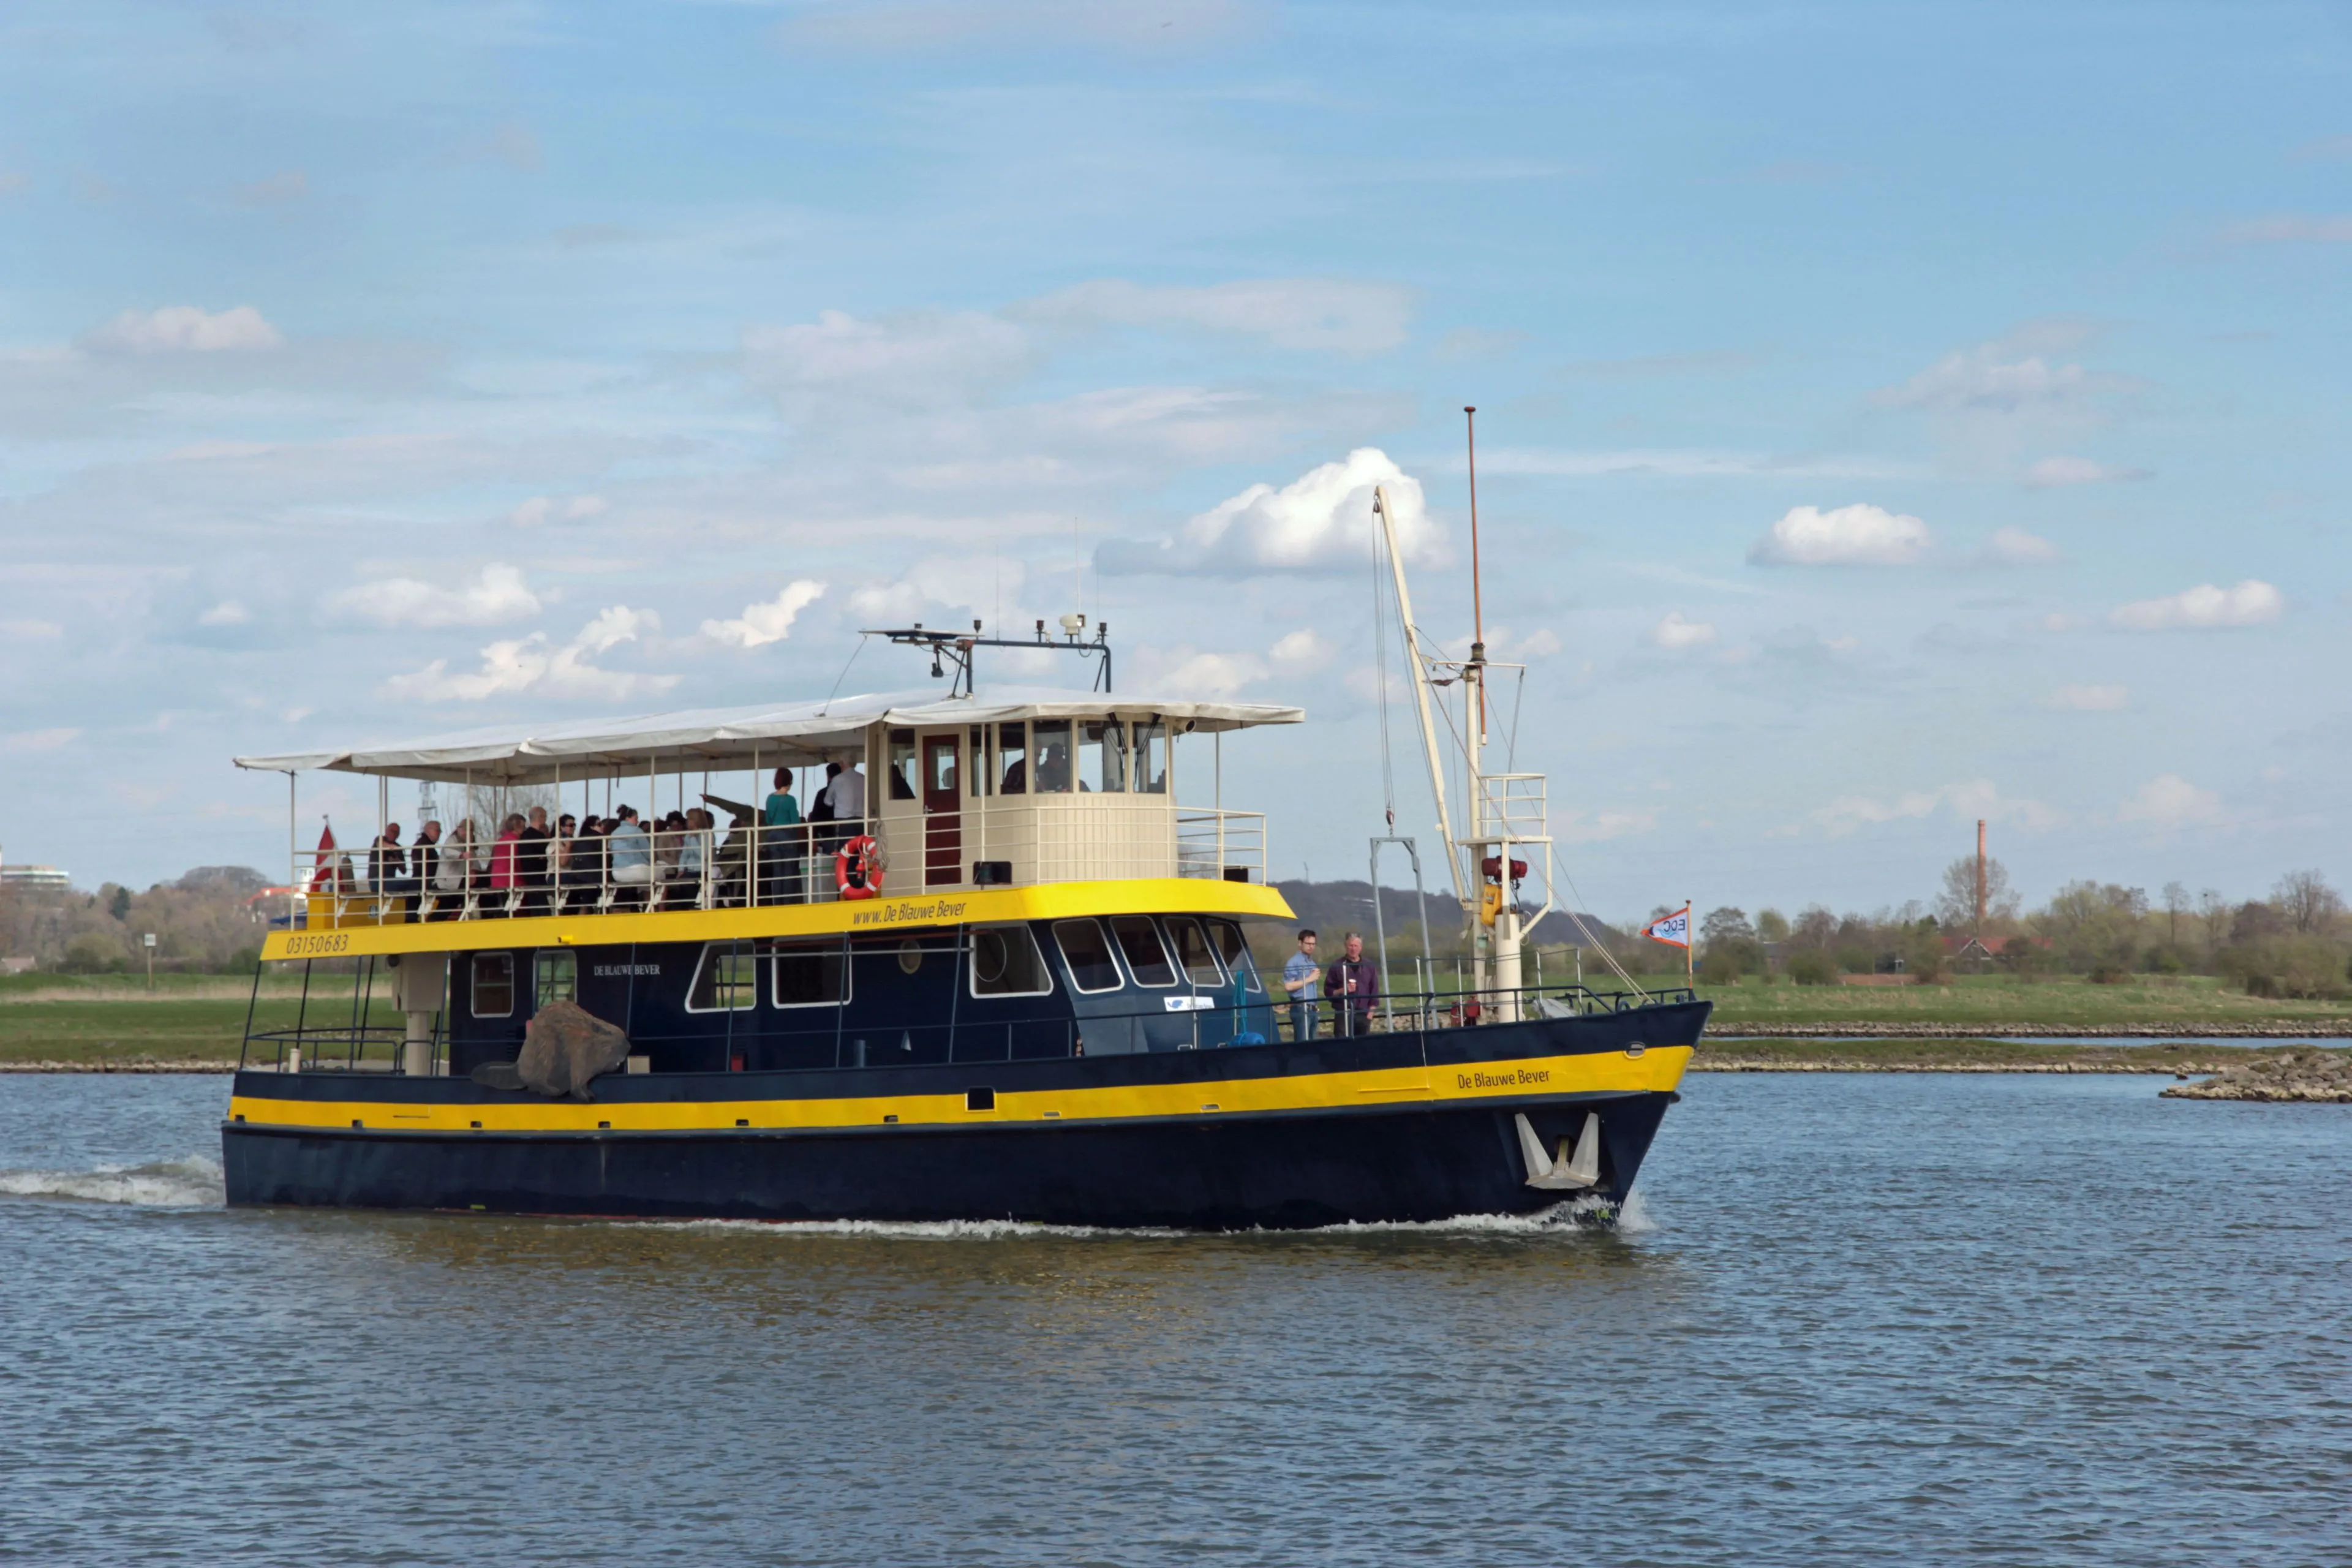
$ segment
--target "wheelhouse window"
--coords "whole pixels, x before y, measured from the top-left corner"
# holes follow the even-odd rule
[[[1084,993],[1103,993],[1120,988],[1122,978],[1100,921],[1089,918],[1062,921],[1055,925],[1055,935],[1076,989]]]
[[[1034,793],[1069,793],[1073,787],[1072,726],[1068,720],[1039,720],[1034,725]]]
[[[1097,789],[1103,793],[1126,793],[1125,728],[1116,721],[1086,723],[1081,726],[1080,784],[1081,790]]]
[[[1204,922],[1229,971],[1242,979],[1249,993],[1262,993],[1263,987],[1254,965],[1246,961],[1247,948],[1244,934],[1237,924],[1229,921],[1208,919]]]
[[[699,1013],[742,1010],[753,1006],[755,998],[756,955],[747,943],[713,943],[704,947],[688,995],[688,1011]]]
[[[1139,722],[1134,727],[1133,789],[1136,793],[1167,794],[1168,736],[1164,722]]]
[[[971,793],[976,798],[990,795],[993,771],[989,764],[988,726],[973,724],[969,731],[969,747],[973,764],[971,770]]]
[[[1178,962],[1189,980],[1198,985],[1216,986],[1223,984],[1224,977],[1216,956],[1199,921],[1190,917],[1169,917],[1165,922],[1168,935],[1175,950]]]
[[[534,1012],[556,1001],[576,1002],[576,955],[569,952],[541,952],[535,957]]]
[[[507,1017],[512,1016],[514,1000],[514,963],[512,953],[477,953],[471,958],[470,990],[472,1016],[478,1018]]]
[[[994,773],[999,782],[999,793],[1008,795],[1024,794],[1028,791],[1027,728],[1023,722],[1006,722],[996,725],[996,763]]]
[[[790,1007],[844,1005],[851,996],[851,966],[839,942],[814,943],[779,944],[772,954],[772,999],[774,1006]]]
[[[892,729],[887,734],[889,764],[888,795],[892,800],[912,800],[917,798],[914,784],[917,771],[914,731],[910,729]]]
[[[1174,985],[1176,976],[1154,921],[1147,916],[1115,916],[1110,922],[1118,947],[1139,985],[1152,987]]]
[[[971,931],[971,987],[973,996],[1034,995],[1050,994],[1052,985],[1046,964],[1027,925],[976,926]]]

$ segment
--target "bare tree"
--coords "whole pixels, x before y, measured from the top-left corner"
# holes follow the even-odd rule
[[[2231,908],[2227,900],[2218,889],[2209,888],[2200,891],[2197,900],[2197,910],[2202,927],[2203,942],[2209,952],[2220,946],[2225,937],[2231,915]]]
[[[2179,944],[2179,924],[2180,916],[2189,909],[2189,896],[2184,884],[2177,880],[2166,884],[2161,892],[2162,906],[2168,916],[2168,944],[2176,948]]]
[[[1940,889],[1935,900],[1934,911],[1939,926],[1948,931],[1974,931],[1976,925],[1978,860],[1972,855],[1951,861],[1942,875]],[[2017,919],[2020,905],[2004,866],[1997,858],[1985,861],[1987,925],[2005,924]]]
[[[2282,878],[2273,889],[2273,901],[2283,917],[2298,933],[2326,932],[2345,911],[2345,901],[2316,868],[2293,872]]]

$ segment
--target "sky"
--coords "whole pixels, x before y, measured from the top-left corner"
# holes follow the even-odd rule
[[[1401,830],[1435,840],[1407,708],[1392,701],[1383,770],[1369,493],[1392,487],[1423,632],[1459,652],[1472,626],[1464,405],[1475,405],[1485,621],[1508,764],[1547,773],[1558,855],[1579,906],[1618,916],[1672,902],[1868,910],[1930,897],[1980,819],[2029,903],[2076,878],[2254,897],[2291,868],[2352,878],[2352,9],[2343,5],[1353,5],[1234,0],[201,5],[16,0],[0,14],[0,856],[141,887],[200,864],[286,865],[286,782],[229,760],[474,728],[926,686],[928,665],[856,635],[900,620],[1016,626],[1076,608],[1111,624],[1122,689],[1297,703],[1309,721],[1224,744],[1224,803],[1267,811],[1276,875],[1359,876],[1391,794]],[[313,776],[300,809],[373,827],[373,788]]]

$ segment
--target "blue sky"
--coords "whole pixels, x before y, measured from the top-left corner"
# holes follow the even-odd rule
[[[2290,868],[2347,866],[2352,623],[2352,12],[2341,5],[1449,7],[1246,4],[129,5],[18,0],[0,34],[0,853],[142,885],[198,863],[284,864],[283,785],[227,758],[476,726],[823,693],[877,619],[1108,616],[1130,683],[1299,701],[1311,723],[1227,746],[1227,799],[1270,810],[1278,871],[1352,872],[1381,813],[1362,492],[1376,477],[1421,493],[1412,554],[1423,628],[1456,639],[1469,626],[1461,405],[1478,404],[1489,641],[1530,667],[1517,717],[1519,764],[1548,770],[1563,856],[1588,906],[1622,914],[1668,900],[1868,908],[1928,895],[1980,817],[2030,900],[2076,876],[2252,895]],[[921,667],[869,650],[851,685],[920,684]],[[360,817],[364,792],[320,787],[313,805]],[[1400,817],[1427,819],[1405,766]]]

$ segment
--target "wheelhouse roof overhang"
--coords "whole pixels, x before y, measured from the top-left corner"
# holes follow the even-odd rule
[[[1059,718],[1114,718],[1128,721],[1162,720],[1180,731],[1206,733],[1304,721],[1304,710],[1287,706],[1053,689],[1004,688],[944,700],[931,692],[868,694],[813,702],[702,710],[596,720],[533,729],[488,728],[396,742],[234,759],[241,769],[290,773],[320,770],[452,783],[531,784],[564,780],[698,772],[758,765],[805,766],[862,745],[866,729],[876,723],[914,728]]]

